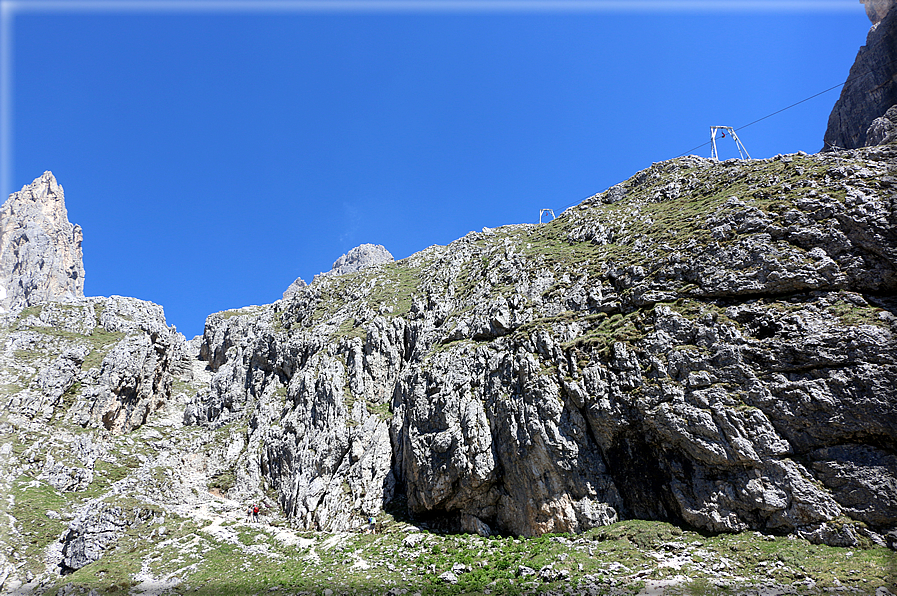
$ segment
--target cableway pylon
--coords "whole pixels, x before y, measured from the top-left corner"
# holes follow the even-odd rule
[[[732,137],[735,142],[737,148],[742,160],[751,158],[746,149],[738,137],[733,127],[725,126],[711,126],[711,159],[719,161],[719,159],[716,144],[716,133],[721,130],[723,139],[727,133]]]

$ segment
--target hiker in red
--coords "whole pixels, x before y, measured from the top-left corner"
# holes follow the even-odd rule
[[[259,507],[258,505],[254,505],[252,510],[253,516],[253,521],[258,522],[259,511]]]

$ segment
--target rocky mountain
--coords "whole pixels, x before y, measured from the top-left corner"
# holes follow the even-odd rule
[[[9,197],[0,210],[0,311],[4,312],[53,300],[83,297],[84,271],[82,260],[82,232],[80,226],[69,223],[65,207],[63,189],[49,171]]]
[[[711,531],[787,531],[832,544],[850,544],[861,531],[890,532],[897,517],[897,460],[894,455],[897,415],[893,296],[897,284],[893,179],[895,147],[842,156],[795,156],[723,164],[693,157],[655,165],[546,224],[511,226],[469,235],[446,247],[434,247],[390,265],[341,276],[323,276],[284,303],[209,316],[201,352],[214,373],[209,391],[195,396],[184,419],[192,425],[246,425],[247,448],[258,456],[237,462],[235,477],[267,479],[285,512],[303,528],[334,531],[356,528],[396,498],[406,499],[411,513],[461,531],[529,535],[579,531],[632,517],[675,521]]]
[[[824,150],[848,149],[874,145],[885,141],[880,128],[891,120],[876,122],[891,108],[897,105],[897,10],[893,9],[894,0],[865,0],[866,11],[873,23],[864,46],[860,48],[840,95],[830,115],[824,138]]]
[[[308,284],[298,278],[276,303],[210,314],[202,337],[189,341],[166,323],[162,307],[129,297],[84,297],[80,228],[68,222],[61,188],[49,171],[9,199],[0,212],[0,399],[0,594],[25,595],[291,594],[417,596],[441,594],[765,594],[846,592],[882,596],[897,593],[897,170],[896,118],[887,80],[896,13],[890,0],[865,1],[874,25],[831,119],[826,142],[856,149],[720,162],[693,156],[657,163],[544,223],[489,228],[397,261],[383,246],[367,244],[351,250]]]
[[[281,585],[315,593],[344,588],[427,594],[527,589],[538,593],[574,585],[594,593],[636,593],[647,581],[668,582],[667,565],[679,564],[678,586],[704,577],[744,587],[761,577],[792,589],[798,579],[836,586],[828,569],[852,570],[857,587],[889,585],[897,528],[897,192],[897,145],[849,151],[722,163],[693,156],[655,164],[546,223],[490,228],[407,257],[336,274],[353,253],[282,301],[209,315],[201,341],[188,342],[165,323],[161,307],[129,298],[86,298],[13,309],[1,319],[3,408],[0,417],[0,475],[7,498],[0,577],[6,593],[68,593],[93,585],[111,593],[183,591],[258,593]],[[736,535],[707,551],[700,536],[685,530]],[[261,503],[264,524],[245,518],[246,503]],[[373,542],[362,533],[372,516],[385,534]],[[864,571],[856,571],[846,553],[863,548]],[[816,572],[814,544],[830,545]],[[738,548],[767,555],[731,561]],[[561,542],[540,542],[539,535],[569,533]]]

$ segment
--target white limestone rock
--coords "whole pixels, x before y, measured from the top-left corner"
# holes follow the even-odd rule
[[[0,210],[0,308],[7,311],[50,301],[83,297],[84,271],[82,260],[82,232],[80,226],[71,224],[67,217],[62,186],[58,184],[51,172],[48,171],[18,192],[11,194]]]
[[[286,300],[297,293],[303,288],[307,287],[306,283],[301,277],[297,277],[285,291],[284,291],[282,296],[283,300]]]
[[[381,245],[369,244],[362,244],[352,249],[335,261],[331,270],[321,275],[343,275],[355,272],[371,266],[394,261],[394,257],[386,248]]]

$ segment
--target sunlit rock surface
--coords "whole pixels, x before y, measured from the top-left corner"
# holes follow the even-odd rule
[[[18,192],[11,194],[0,210],[0,309],[7,311],[52,300],[77,298],[83,296],[84,274],[82,259],[82,232],[80,226],[71,224],[67,218],[63,190],[49,170]]]

